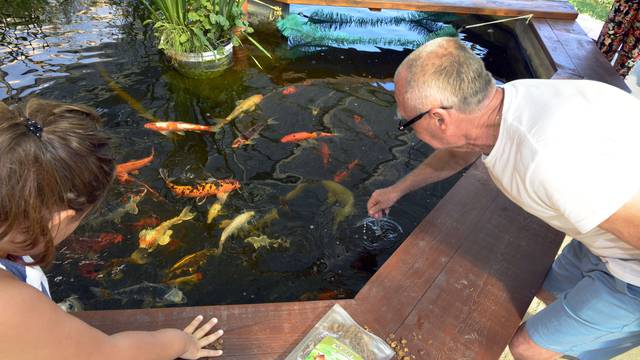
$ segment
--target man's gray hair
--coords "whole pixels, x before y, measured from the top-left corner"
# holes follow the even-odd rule
[[[396,73],[404,70],[406,94],[416,106],[425,106],[425,102],[438,102],[440,106],[451,106],[459,111],[467,113],[471,112],[479,106],[488,96],[490,91],[495,85],[495,81],[490,73],[486,69],[482,60],[478,57],[457,38],[438,38],[428,42],[410,54],[403,62]]]

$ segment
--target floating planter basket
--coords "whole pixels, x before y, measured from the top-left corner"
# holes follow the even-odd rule
[[[230,41],[227,45],[220,47],[214,51],[199,53],[178,53],[165,50],[165,54],[171,63],[179,72],[188,77],[197,78],[204,78],[218,76],[224,70],[232,65],[233,45]]]

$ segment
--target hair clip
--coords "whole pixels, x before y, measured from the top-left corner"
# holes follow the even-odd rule
[[[43,129],[41,125],[37,122],[29,118],[26,119],[25,127],[33,134],[40,139],[41,139]]]

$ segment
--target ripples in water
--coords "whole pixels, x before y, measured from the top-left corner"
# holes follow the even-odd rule
[[[388,217],[377,219],[371,217],[367,217],[355,225],[355,227],[363,227],[363,238],[362,244],[365,249],[371,252],[374,252],[390,248],[400,239],[400,235],[404,233],[404,232],[400,224]]]

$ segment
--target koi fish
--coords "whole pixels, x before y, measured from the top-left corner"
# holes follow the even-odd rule
[[[336,173],[334,177],[334,181],[338,183],[342,182],[349,174],[352,170],[359,162],[360,161],[356,159],[349,163],[345,169],[340,171]]]
[[[92,280],[97,278],[99,273],[95,271],[98,264],[98,262],[96,261],[82,261],[78,266],[78,271],[80,275],[84,277]]]
[[[106,70],[101,64],[97,64],[97,67],[102,77],[114,93],[120,97],[123,100],[142,117],[154,121],[154,119],[139,102],[130,95],[115,82],[110,76]]]
[[[363,117],[357,114],[354,114],[353,117],[356,126],[370,138],[375,138],[375,134],[371,128],[370,126],[363,122]]]
[[[293,94],[297,92],[297,88],[294,86],[289,86],[287,87],[280,92],[284,95],[289,95]]]
[[[257,124],[252,127],[245,132],[239,135],[232,143],[232,148],[237,148],[246,144],[253,144],[253,140],[262,129],[268,125],[275,124],[277,123],[270,118],[267,122]]]
[[[259,220],[258,220],[253,228],[254,231],[261,231],[265,229],[266,227],[270,226],[271,223],[276,220],[279,219],[279,216],[277,208],[272,208],[272,209]]]
[[[154,155],[154,149],[152,146],[152,151],[150,156],[142,159],[130,161],[125,163],[116,165],[116,175],[120,182],[122,183],[126,182],[129,178],[128,173],[135,173],[141,168],[151,163],[153,159]]]
[[[129,200],[126,205],[122,207],[117,209],[103,218],[100,218],[93,222],[93,224],[99,224],[105,221],[114,221],[115,223],[119,223],[121,218],[127,213],[135,215],[138,214],[139,210],[137,206],[144,196],[147,190],[146,189],[139,195],[129,195]]]
[[[166,274],[165,279],[170,279],[183,274],[193,274],[199,270],[199,268],[205,264],[211,256],[216,255],[218,251],[216,248],[208,248],[191,254],[184,257],[174,264],[172,267],[165,271]]]
[[[176,185],[168,178],[166,169],[161,169],[160,174],[168,188],[177,196],[193,198],[201,198],[230,192],[240,188],[240,182],[234,179],[225,179],[215,180],[212,182],[204,183],[199,183],[195,186],[181,185]]]
[[[171,240],[171,236],[174,231],[169,229],[175,225],[182,223],[184,221],[192,219],[197,214],[194,212],[190,212],[191,207],[187,205],[177,217],[168,220],[162,223],[157,227],[153,229],[144,229],[139,234],[139,247],[147,249],[148,251],[152,251],[159,245],[166,245]]]
[[[293,190],[286,194],[284,198],[281,199],[281,203],[283,207],[287,208],[290,201],[298,197],[306,188],[310,184],[307,182],[303,181],[298,184]]]
[[[220,229],[224,229],[230,225],[232,221],[231,219],[228,219],[220,221],[219,226]]]
[[[230,122],[244,113],[249,112],[255,110],[256,106],[263,100],[264,96],[260,94],[256,94],[238,102],[237,101],[237,105],[234,109],[228,116],[223,119],[219,120],[219,123],[215,127],[215,131],[223,127]]]
[[[229,193],[221,193],[217,195],[217,199],[215,203],[211,205],[210,209],[209,209],[207,217],[207,224],[211,223],[213,220],[219,213],[227,199]]]
[[[153,122],[145,123],[144,126],[145,128],[162,133],[164,135],[168,135],[173,132],[178,133],[176,134],[184,135],[186,131],[205,132],[216,132],[216,126],[203,125],[183,122],[175,122],[171,121],[169,122]]]
[[[329,161],[330,153],[329,148],[327,143],[321,142],[320,145],[320,152],[323,162],[324,168],[326,169],[328,165]]]
[[[218,254],[221,254],[223,249],[224,244],[227,238],[237,232],[241,228],[245,226],[251,218],[255,215],[255,211],[248,211],[241,214],[234,218],[230,224],[223,230],[220,241],[218,247]]]
[[[92,287],[90,289],[96,296],[102,299],[119,299],[123,304],[131,300],[143,300],[143,307],[160,306],[172,304],[184,304],[187,300],[183,293],[176,287],[163,284],[153,284],[145,281],[139,284],[113,291]]]
[[[98,237],[97,241],[91,245],[92,250],[98,253],[110,246],[116,244],[121,243],[124,239],[123,235],[116,233],[102,233]]]
[[[323,180],[322,184],[328,192],[328,203],[330,207],[337,202],[342,206],[336,210],[334,215],[333,230],[335,232],[339,224],[354,213],[354,194],[342,185],[336,182],[328,180]]]
[[[256,250],[262,247],[270,248],[271,247],[289,247],[290,243],[289,240],[281,238],[279,239],[271,239],[266,236],[267,235],[263,235],[258,237],[250,237],[244,240],[246,244],[247,242],[254,246]]]
[[[68,313],[72,312],[76,312],[84,310],[84,307],[82,303],[77,295],[72,295],[61,302],[56,304],[62,309],[62,310]]]
[[[202,273],[198,272],[194,274],[170,280],[164,282],[164,284],[171,286],[182,288],[186,290],[191,288],[203,279]]]
[[[317,131],[318,132],[298,132],[289,134],[281,138],[280,142],[284,143],[291,142],[297,142],[314,139],[321,137],[331,137],[336,136],[335,134]]]
[[[139,221],[130,224],[134,229],[139,230],[146,228],[154,227],[160,224],[160,219],[154,215],[152,215],[152,216],[141,219]]]

